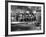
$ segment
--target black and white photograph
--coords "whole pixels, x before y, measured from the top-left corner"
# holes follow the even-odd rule
[[[31,30],[41,30],[41,7],[39,6],[21,6],[11,5],[11,31],[18,31]]]
[[[8,35],[17,34],[22,34],[35,33],[42,33],[43,31],[43,12],[44,14],[43,9],[43,5],[41,4],[33,4],[29,3],[31,4],[27,3],[15,3],[9,2],[8,5]]]

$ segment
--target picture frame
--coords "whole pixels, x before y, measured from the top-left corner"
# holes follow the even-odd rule
[[[42,3],[43,2],[5,1],[5,34],[6,36],[18,36],[18,35],[37,35],[37,34],[44,34],[45,33],[45,3]],[[14,14],[17,14],[17,11],[19,12],[19,11],[21,11],[21,10],[23,11],[23,10],[26,11],[27,13],[33,10],[34,12],[35,13],[36,10],[36,14],[37,12],[40,12],[40,16],[41,16],[41,22],[40,22],[40,27],[37,26],[37,29],[36,29],[36,26],[33,24],[34,26],[31,25],[33,29],[30,30],[30,29],[27,28],[30,27],[30,25],[31,23],[35,23],[31,21],[29,25],[29,21],[27,19],[26,22],[25,21],[20,21],[20,19],[19,19],[19,22],[15,20],[15,21],[12,20],[13,17],[14,17]],[[21,29],[21,26],[22,26],[22,29]],[[15,11],[16,13],[14,13]],[[37,15],[36,16],[38,18]],[[20,23],[22,23],[21,25]],[[18,26],[20,26],[19,28]],[[24,22],[24,25],[23,22]],[[21,12],[23,14],[23,13]],[[35,21],[33,20],[33,21]],[[15,25],[15,24],[17,24]],[[16,25],[18,25],[16,26]],[[25,27],[27,27],[25,28]],[[12,29],[14,29],[12,30]],[[12,12],[13,12],[13,13]],[[12,13],[12,14],[11,14]],[[13,15],[12,14],[13,14]],[[19,14],[18,14],[19,15]],[[16,15],[15,15],[16,16]],[[20,16],[21,16],[21,15]],[[23,16],[23,15],[22,15]],[[30,15],[31,16],[31,15]],[[38,15],[39,16],[39,15]],[[28,16],[29,17],[29,16]],[[12,20],[12,21],[11,21]],[[9,21],[10,21],[10,22]],[[28,21],[28,22],[27,21]],[[37,21],[36,21],[37,22]],[[26,24],[25,23],[26,23]],[[28,24],[27,24],[28,23]],[[19,24],[19,25],[18,24]],[[18,28],[17,28],[18,27]],[[34,28],[33,27],[34,27]],[[39,28],[39,29],[38,29]],[[16,30],[15,30],[16,29]]]

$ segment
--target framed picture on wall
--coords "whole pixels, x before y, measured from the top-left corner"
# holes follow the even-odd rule
[[[36,2],[24,2],[12,1],[7,1],[5,5],[6,8],[5,9],[6,13],[5,11],[6,15],[5,16],[6,20],[5,25],[6,30],[5,28],[6,32],[6,35],[29,35],[40,34],[44,34],[45,32],[45,11],[44,7],[45,9],[45,4],[44,3]],[[6,17],[7,17],[7,18],[6,19]]]

